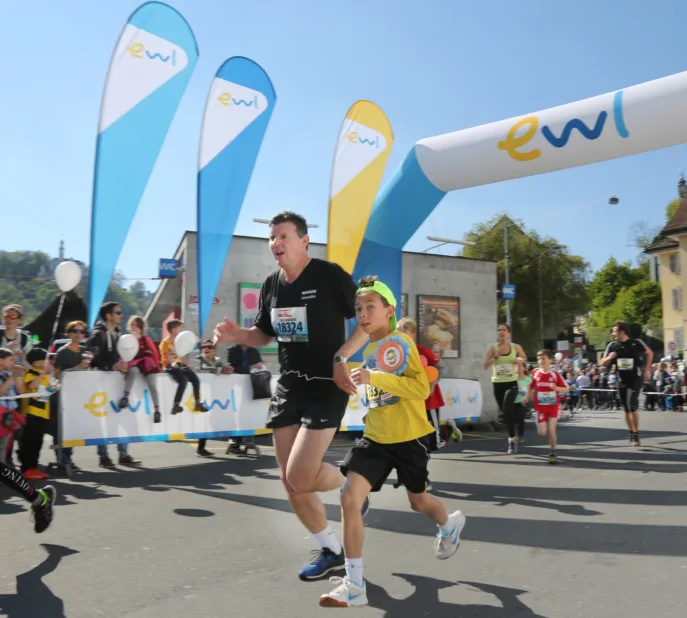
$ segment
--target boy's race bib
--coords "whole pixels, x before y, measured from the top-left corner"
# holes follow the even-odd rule
[[[273,308],[271,312],[272,324],[276,337],[279,342],[308,342],[308,333],[307,312],[306,307],[297,307],[293,308]]]
[[[618,369],[623,371],[632,370],[634,367],[634,359],[630,358],[618,358],[617,363]]]
[[[369,409],[379,408],[381,407],[393,405],[399,403],[400,398],[385,392],[371,385],[366,385],[366,394],[368,406]]]
[[[554,391],[538,391],[538,403],[541,405],[555,405],[557,402],[557,393]]]

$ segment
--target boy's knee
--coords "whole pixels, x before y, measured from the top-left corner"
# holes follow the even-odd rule
[[[364,498],[359,496],[348,487],[345,484],[341,494],[340,501],[343,512],[359,512],[361,511]]]
[[[408,493],[409,502],[412,510],[416,512],[421,512],[423,511],[428,495],[424,492],[420,494]]]
[[[300,467],[289,467],[286,472],[286,481],[291,487],[295,493],[306,493],[311,491],[317,474],[313,475],[310,470]]]
[[[537,429],[538,435],[543,436],[547,435],[548,428],[546,423],[538,423],[537,425]]]

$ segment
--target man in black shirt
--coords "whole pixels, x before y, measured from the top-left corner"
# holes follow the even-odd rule
[[[262,286],[257,317],[252,328],[246,329],[226,319],[215,328],[215,341],[261,347],[277,338],[281,376],[269,408],[267,427],[272,429],[277,462],[292,507],[304,526],[315,536],[322,548],[316,558],[298,573],[302,580],[316,579],[345,566],[343,549],[327,524],[325,509],[315,492],[326,492],[343,486],[344,478],[338,468],[322,461],[344,416],[349,397],[357,390],[348,373],[348,358],[368,341],[367,335],[358,326],[346,342],[345,335],[345,320],[355,317],[355,298],[357,287],[351,276],[336,264],[309,257],[306,219],[292,212],[277,214],[270,222],[270,248],[280,269],[266,278]],[[365,514],[369,505],[369,499],[362,510]]]
[[[604,365],[610,363],[616,366],[618,377],[618,393],[626,414],[626,419],[630,432],[630,443],[634,446],[640,446],[639,433],[639,422],[638,403],[639,393],[642,387],[642,383],[648,380],[649,370],[653,361],[653,353],[643,341],[630,338],[628,325],[624,322],[618,322],[612,326],[614,341],[609,344],[601,361]]]

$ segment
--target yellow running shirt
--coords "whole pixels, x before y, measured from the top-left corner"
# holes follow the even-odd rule
[[[434,427],[428,421],[424,402],[430,394],[428,377],[415,344],[409,337],[402,333],[395,331],[380,341],[368,345],[364,351],[364,366],[370,370],[370,385],[366,386],[367,403],[368,407],[364,436],[373,441],[384,444],[400,443],[415,440],[434,431]]]

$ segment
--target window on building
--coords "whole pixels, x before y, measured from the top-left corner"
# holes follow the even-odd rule
[[[678,350],[683,350],[683,328],[675,328],[674,331],[673,340],[677,343],[678,347]]]
[[[673,310],[682,311],[682,287],[672,288],[672,306]]]
[[[673,254],[669,256],[669,262],[670,272],[677,275],[681,275],[680,254]]]

